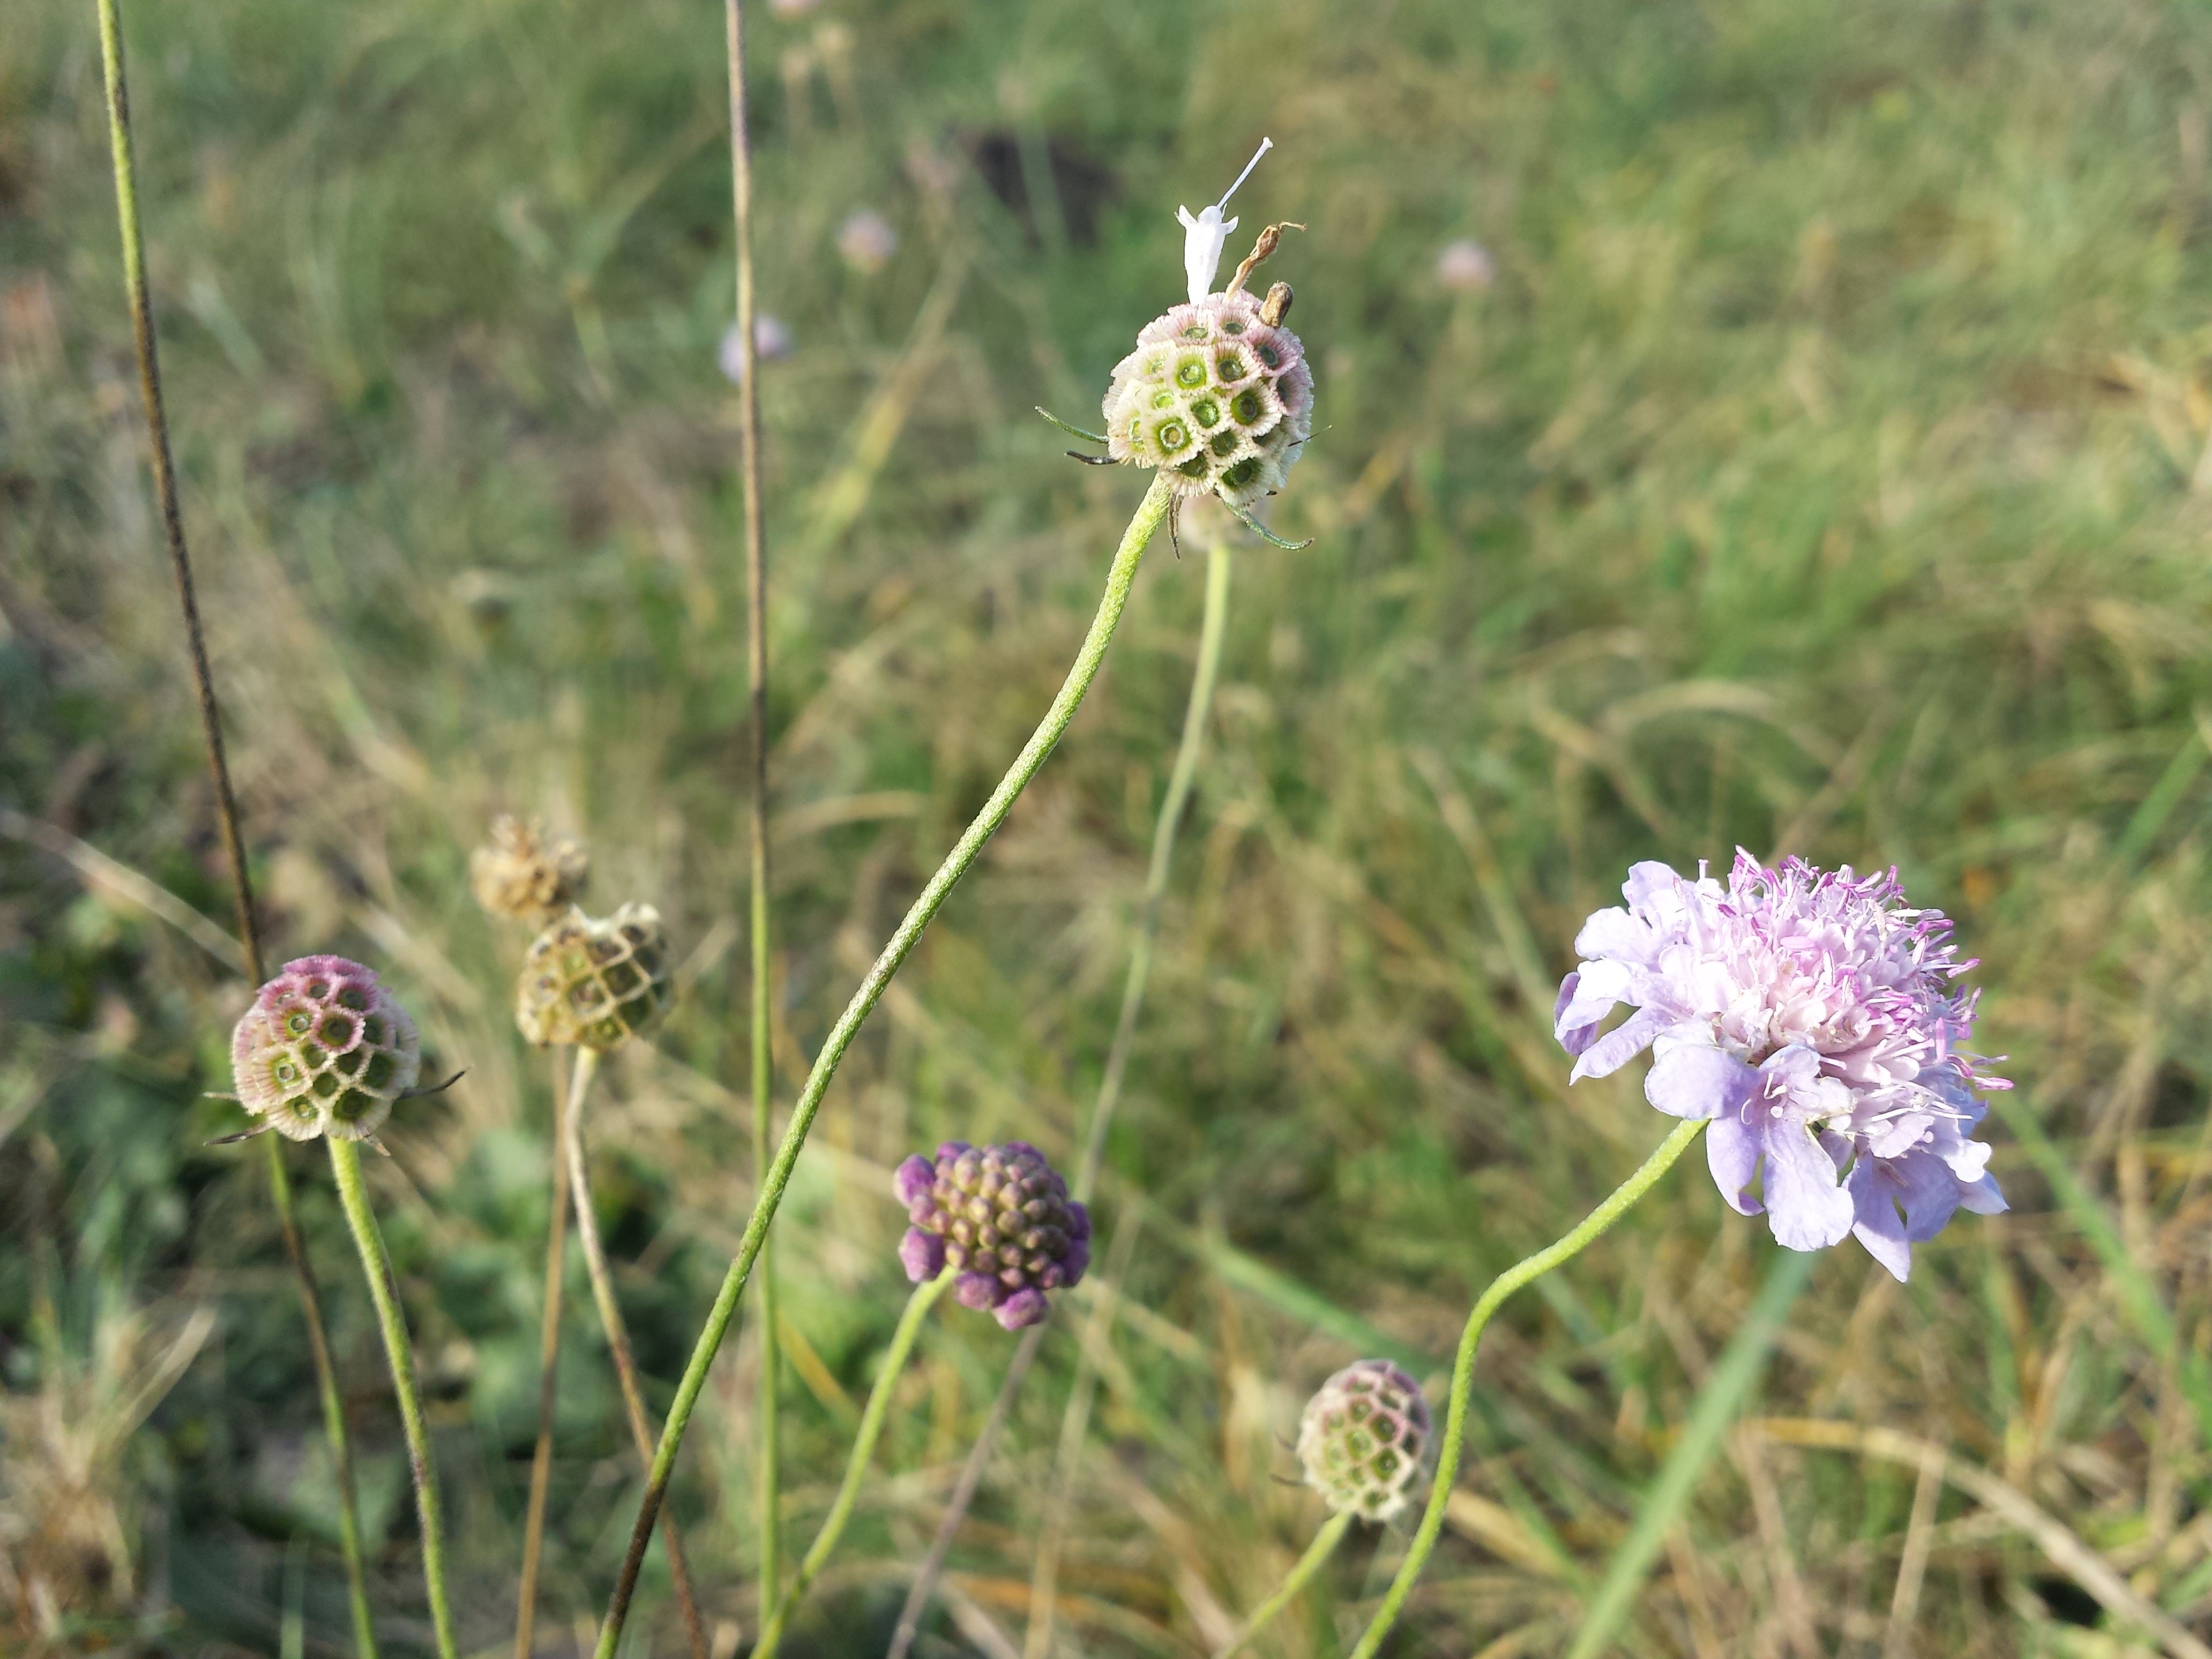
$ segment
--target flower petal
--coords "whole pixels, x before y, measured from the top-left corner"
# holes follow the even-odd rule
[[[1656,1009],[1638,1009],[1620,1026],[1589,1044],[1577,1060],[1571,1073],[1571,1083],[1586,1077],[1603,1077],[1620,1068],[1638,1053],[1670,1023],[1667,1015]]]
[[[1846,1182],[1853,1200],[1855,1217],[1852,1232],[1873,1257],[1900,1282],[1907,1280],[1911,1251],[1890,1183],[1881,1177],[1873,1159],[1861,1158]]]
[[[1764,1190],[1772,1232],[1778,1243],[1797,1251],[1824,1249],[1837,1243],[1852,1230],[1856,1211],[1850,1194],[1838,1183],[1836,1163],[1804,1124],[1786,1117],[1765,1121],[1761,1136],[1765,1158]]]
[[[1657,1109],[1679,1118],[1711,1118],[1738,1112],[1759,1087],[1759,1074],[1737,1056],[1715,1048],[1680,1045],[1660,1053],[1644,1084],[1647,1100]]]
[[[1747,1191],[1758,1170],[1762,1146],[1740,1112],[1725,1114],[1716,1120],[1706,1138],[1710,1170],[1723,1198],[1738,1213],[1748,1216],[1760,1213],[1764,1206]]]

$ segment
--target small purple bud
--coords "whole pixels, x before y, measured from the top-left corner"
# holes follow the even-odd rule
[[[935,1278],[942,1270],[945,1261],[945,1243],[943,1238],[915,1227],[907,1231],[899,1247],[899,1255],[910,1282],[919,1284]]]
[[[939,1253],[923,1258],[911,1239],[900,1248],[912,1278],[918,1278],[913,1261],[956,1273],[955,1291],[966,1307],[994,1310],[1017,1298],[1024,1311],[1008,1329],[1042,1318],[1044,1293],[1076,1283],[1089,1264],[1091,1224],[1085,1207],[1069,1200],[1066,1184],[1036,1147],[1024,1141],[980,1147],[964,1141],[946,1141],[933,1159],[911,1158],[899,1166],[894,1183],[918,1234],[939,1241]]]
[[[935,1178],[935,1167],[931,1160],[918,1154],[908,1158],[899,1165],[895,1174],[894,1186],[899,1202],[909,1209],[931,1194]]]
[[[993,1311],[1003,1328],[1010,1332],[1041,1322],[1048,1315],[1048,1304],[1043,1292],[1034,1288],[1025,1288],[1015,1292]]]

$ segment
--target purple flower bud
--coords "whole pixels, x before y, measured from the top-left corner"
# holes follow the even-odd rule
[[[963,1141],[948,1141],[939,1147],[934,1159],[914,1157],[899,1165],[895,1188],[914,1224],[900,1250],[910,1278],[917,1281],[950,1266],[958,1275],[952,1288],[963,1306],[993,1311],[1009,1330],[1038,1322],[1047,1314],[1047,1291],[1069,1287],[1079,1281],[1089,1263],[1091,1223],[1085,1206],[1069,1199],[1065,1183],[1036,1148],[1023,1141],[980,1148]],[[927,1239],[936,1249],[927,1255],[919,1239]]]
[[[1004,1329],[1011,1332],[1039,1323],[1048,1316],[1048,1305],[1043,1291],[1035,1288],[1022,1288],[1010,1296],[994,1310],[994,1315]]]
[[[935,1167],[930,1159],[918,1154],[903,1160],[895,1173],[894,1186],[899,1203],[909,1208],[926,1199],[931,1192],[935,1179]]]
[[[899,1248],[899,1255],[910,1282],[919,1284],[936,1277],[944,1267],[946,1251],[945,1241],[941,1237],[911,1226],[905,1233]]]

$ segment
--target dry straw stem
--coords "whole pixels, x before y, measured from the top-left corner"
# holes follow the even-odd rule
[[[1146,548],[1167,515],[1174,493],[1157,475],[1125,532],[1111,564],[1098,610],[1068,674],[1042,720],[991,796],[919,895],[829,1034],[796,1102],[774,1162],[768,1171],[742,1238],[681,1381],[659,1447],[597,1650],[599,1659],[614,1659],[653,1520],[665,1497],[678,1450],[710,1367],[744,1291],[829,1084],[864,1021],[953,888],[975,860],[1070,725],[1101,665],[1122,614]]]
[[[836,1546],[854,1510],[891,1403],[893,1391],[927,1316],[957,1276],[957,1270],[949,1267],[915,1287],[898,1322],[867,1401],[848,1457],[847,1468],[830,1509],[789,1588],[765,1618],[752,1659],[771,1659],[779,1646],[791,1612],[800,1601]]]
[[[751,159],[747,100],[745,30],[743,0],[725,0],[732,186],[737,327],[741,362],[740,428],[745,535],[750,749],[750,1042],[754,1170],[757,1182],[763,1182],[770,1161],[772,1095],[767,700],[769,672],[766,619],[767,576],[753,243]],[[779,1362],[775,1251],[773,1237],[763,1245],[758,1323],[761,1353],[757,1395],[758,1436],[757,1489],[761,1616],[764,1623],[775,1610],[781,1571]]]
[[[250,877],[184,528],[163,398],[137,192],[135,155],[118,0],[96,0],[125,274],[159,506],[185,634],[191,672],[236,908],[244,969],[257,988],[266,978]],[[349,1440],[320,1310],[319,1291],[301,1239],[279,1139],[270,1135],[263,1139],[273,1206],[298,1289],[337,1486],[338,1519],[356,1649],[362,1659],[374,1659],[376,1649],[366,1585]],[[155,889],[132,894],[150,909],[198,939],[198,931],[180,917],[162,899],[169,896]]]
[[[1814,1258],[1809,1253],[1778,1252],[1761,1291],[1717,1363],[1700,1382],[1691,1417],[1643,1498],[1629,1534],[1613,1553],[1605,1577],[1592,1596],[1568,1652],[1568,1659],[1597,1659],[1634,1601],[1645,1574],[1679,1521],[1697,1483],[1761,1373],[1783,1320],[1808,1282]]]
[[[641,1462],[651,1466],[654,1437],[642,1399],[635,1358],[597,1224],[583,1135],[584,1109],[600,1054],[590,1046],[577,1047],[564,1123],[563,1150],[569,1177],[577,1230],[595,1300],[615,1368],[634,1442]],[[693,1659],[707,1659],[708,1645],[675,1516],[670,1512],[660,1518],[675,1591]]]
[[[406,1440],[417,1504],[426,1585],[440,1659],[458,1659],[451,1613],[446,1586],[442,1508],[428,1432],[415,1372],[411,1346],[388,1255],[362,1177],[360,1142],[325,1136],[342,1207],[352,1231],[379,1322]]]
[[[2003,1480],[1976,1466],[1951,1457],[1934,1443],[1893,1431],[1838,1421],[1796,1419],[1752,1419],[1745,1427],[1778,1443],[1851,1452],[1921,1469],[1940,1471],[1942,1478],[2029,1538],[2044,1555],[2123,1624],[2131,1625],[2153,1636],[2172,1659],[2212,1659],[2212,1648],[2133,1589],[2112,1564],[2070,1530]]]
[[[1028,1328],[1010,1360],[1006,1375],[962,1468],[929,1549],[914,1578],[886,1654],[886,1659],[905,1659],[918,1635],[920,1620],[938,1585],[945,1561],[991,1458],[1013,1401],[1038,1352],[1049,1325],[1049,1320]]]
[[[565,1261],[568,1188],[565,1161],[569,1114],[567,1065],[561,1048],[552,1049],[554,1124],[547,1245],[541,1322],[539,1415],[526,1516],[525,1539],[517,1612],[515,1659],[530,1659],[533,1650],[537,1585],[542,1554],[545,1513],[551,1469]]]

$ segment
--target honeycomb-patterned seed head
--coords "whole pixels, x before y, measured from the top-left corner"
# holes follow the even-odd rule
[[[526,1039],[534,1044],[568,1043],[607,1050],[652,1027],[673,999],[665,933],[658,912],[650,906],[629,902],[607,920],[593,919],[574,907],[540,933],[529,948],[518,983],[517,1024]]]
[[[1047,1293],[1078,1284],[1090,1263],[1091,1221],[1085,1206],[1069,1198],[1065,1182],[1036,1147],[1022,1141],[978,1148],[963,1140],[940,1145],[933,1158],[915,1154],[896,1171],[895,1188],[912,1222],[899,1250],[911,1282],[931,1279],[949,1266],[958,1273],[953,1292],[964,1306],[989,1311],[1009,1331],[1038,1323],[1048,1311]]]
[[[1431,1416],[1415,1380],[1388,1359],[1359,1360],[1331,1376],[1309,1402],[1301,1421],[1297,1449],[1309,1484],[1320,1492],[1331,1510],[1377,1521],[1389,1521],[1405,1508],[1425,1477],[1435,1449]]]
[[[489,914],[544,927],[577,900],[583,890],[588,860],[581,843],[566,836],[545,836],[541,825],[502,814],[491,823],[489,842],[471,853],[470,868],[472,890],[478,905]]]
[[[234,1030],[232,1055],[237,1097],[246,1110],[289,1138],[304,1141],[322,1134],[357,1140],[371,1135],[388,1115],[395,1100],[415,1085],[420,1072],[420,1039],[411,1019],[370,969],[341,957],[317,955],[292,961],[261,988]]]
[[[1179,495],[1213,493],[1242,507],[1279,491],[1310,434],[1314,385],[1300,341],[1287,327],[1263,321],[1261,300],[1240,290],[1176,307],[1140,331],[1137,349],[1118,364],[1103,405],[1109,452],[1115,460],[1161,469]]]

